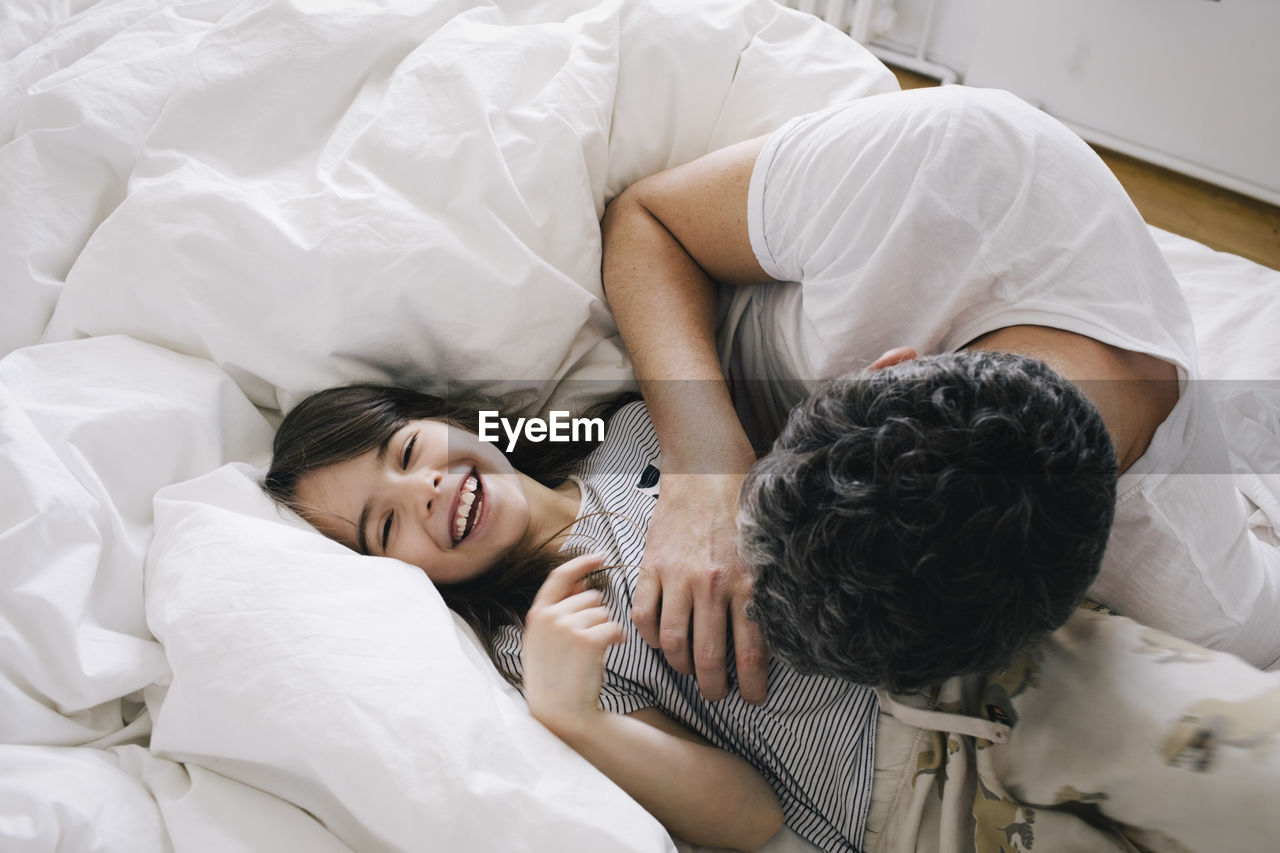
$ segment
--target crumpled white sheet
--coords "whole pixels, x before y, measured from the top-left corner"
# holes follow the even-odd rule
[[[163,650],[147,628],[143,606],[143,561],[152,536],[152,498],[157,490],[233,460],[260,460],[272,433],[269,425],[221,370],[209,363],[120,336],[23,349],[0,361],[0,545],[4,570],[0,575],[0,646],[5,650],[0,675],[0,744],[104,745],[148,733],[139,690],[168,673]]]
[[[1156,241],[1175,272],[1189,304],[1196,328],[1200,375],[1222,418],[1235,482],[1247,504],[1250,527],[1256,537],[1280,548],[1280,348],[1276,337],[1280,324],[1280,272],[1228,253],[1216,251],[1187,238],[1152,228]]]
[[[787,117],[831,102],[897,87],[880,63],[837,31],[769,1],[559,0],[501,4],[407,0],[331,3],[121,2],[97,4],[18,56],[3,72],[15,89],[2,110],[14,139],[0,154],[5,192],[31,199],[30,209],[0,211],[0,273],[18,297],[0,332],[0,352],[29,341],[121,333],[215,361],[261,406],[286,408],[302,393],[356,379],[409,381],[440,390],[447,378],[508,395],[525,392],[526,409],[541,409],[562,380],[557,398],[599,397],[627,387],[631,377],[599,284],[599,217],[609,196],[644,174],[771,129]]]
[[[598,218],[607,198],[638,177],[772,127],[832,101],[895,88],[891,75],[864,50],[816,20],[764,0],[502,0],[342,0],[75,0],[10,8],[0,35],[0,347],[0,560],[6,567],[1,598],[0,847],[51,850],[111,813],[98,839],[107,850],[133,831],[136,849],[338,849],[384,842],[401,849],[475,849],[474,838],[534,849],[671,849],[667,834],[592,768],[532,724],[490,670],[458,695],[487,698],[465,723],[495,734],[450,742],[418,715],[412,748],[366,715],[365,734],[383,744],[374,752],[334,727],[302,743],[316,695],[285,703],[287,667],[210,681],[226,695],[202,693],[201,666],[250,652],[208,626],[216,617],[197,582],[225,590],[240,571],[243,609],[221,616],[266,630],[285,623],[251,597],[276,566],[227,557],[241,533],[185,551],[178,527],[199,542],[200,518],[228,513],[217,488],[172,517],[144,621],[142,559],[153,536],[152,495],[174,482],[196,492],[227,476],[260,502],[251,481],[226,461],[262,461],[271,427],[252,404],[275,410],[316,388],[354,379],[391,379],[438,388],[443,376],[507,393],[527,389],[527,408],[609,394],[631,380],[600,290]],[[406,629],[474,652],[439,608]],[[332,690],[322,705],[336,722],[361,709],[361,696]],[[424,682],[388,705],[414,695],[437,702],[445,690]],[[453,789],[460,755],[482,768]],[[189,653],[210,635],[226,641],[203,659]],[[295,687],[333,674],[303,667]],[[362,775],[379,761],[386,775]]]
[[[272,852],[303,849],[309,853],[351,853],[349,849],[312,817],[289,803],[197,765],[183,765],[155,756],[139,745],[127,745],[103,749],[0,745],[0,834],[6,853],[41,853],[54,850],[81,853],[225,853],[230,850]]]
[[[1280,381],[1280,346],[1275,332],[1280,326],[1280,272],[1232,254],[1213,250],[1203,244],[1152,226],[1151,232],[1182,288],[1195,323],[1200,377],[1210,380]]]

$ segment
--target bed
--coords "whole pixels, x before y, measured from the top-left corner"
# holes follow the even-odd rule
[[[815,18],[765,0],[386,0],[97,0],[6,8],[0,51],[0,566],[0,846],[7,850],[687,850],[621,791],[536,723],[422,575],[404,564],[355,556],[274,508],[256,487],[278,415],[307,392],[344,381],[389,379],[447,392],[443,377],[492,394],[520,395],[527,413],[578,406],[629,387],[632,379],[599,285],[599,218],[608,199],[638,177],[771,129],[792,115],[897,88],[891,74],[861,47]],[[1206,376],[1238,380],[1228,402],[1243,424],[1277,417],[1252,391],[1280,375],[1280,273],[1163,232],[1155,232],[1196,313]],[[786,831],[768,845],[773,853],[814,849]]]

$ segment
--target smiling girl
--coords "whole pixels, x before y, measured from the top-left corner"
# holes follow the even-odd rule
[[[510,456],[476,436],[477,411],[495,408],[484,401],[448,401],[404,389],[366,386],[331,389],[306,399],[287,415],[275,439],[273,463],[264,483],[269,493],[334,539],[364,554],[394,558],[418,566],[437,586],[446,602],[474,628],[500,671],[521,688],[534,716],[639,801],[674,834],[694,843],[755,850],[777,832],[783,821],[825,851],[859,850],[871,797],[876,702],[869,687],[804,675],[776,663],[770,673],[776,696],[766,706],[752,705],[735,691],[718,703],[703,699],[692,676],[681,675],[639,637],[628,616],[658,484],[658,443],[643,403],[620,400],[595,413],[608,419],[603,442],[519,444]]]

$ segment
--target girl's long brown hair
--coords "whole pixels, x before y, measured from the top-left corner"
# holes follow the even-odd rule
[[[284,418],[274,438],[272,462],[262,484],[266,493],[279,503],[305,518],[308,514],[297,498],[297,485],[307,474],[361,455],[380,446],[411,420],[438,419],[478,434],[480,410],[504,412],[501,403],[472,394],[441,397],[398,386],[356,384],[323,390],[304,399]],[[540,585],[552,569],[572,556],[546,548],[559,532],[543,542],[517,546],[496,565],[478,577],[456,584],[436,585],[446,604],[473,628],[498,670],[515,685],[519,683],[496,659],[497,632],[506,625],[523,626],[525,616]],[[524,442],[506,455],[516,469],[551,488],[561,484],[600,442],[586,440],[537,444],[535,448]],[[635,395],[625,395],[590,409],[584,416],[608,419],[624,404],[639,398]]]

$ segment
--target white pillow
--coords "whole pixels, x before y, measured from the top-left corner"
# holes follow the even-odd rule
[[[135,693],[167,671],[163,651],[147,631],[143,607],[143,562],[151,536],[152,498],[159,488],[209,472],[228,461],[255,459],[269,447],[272,429],[224,373],[212,364],[120,336],[37,346],[15,351],[0,362],[0,609],[0,742],[67,746],[89,744],[104,746],[123,737],[146,734],[147,722]]]
[[[518,694],[503,681],[480,648],[446,609],[434,587],[418,569],[393,560],[359,556],[283,513],[259,490],[257,469],[230,465],[204,477],[163,490],[156,498],[156,537],[147,559],[147,621],[168,655],[173,681],[147,690],[147,702],[154,718],[151,750],[162,757],[196,763],[296,803],[355,849],[446,850],[660,851],[674,848],[663,828],[614,784],[530,717]]]

